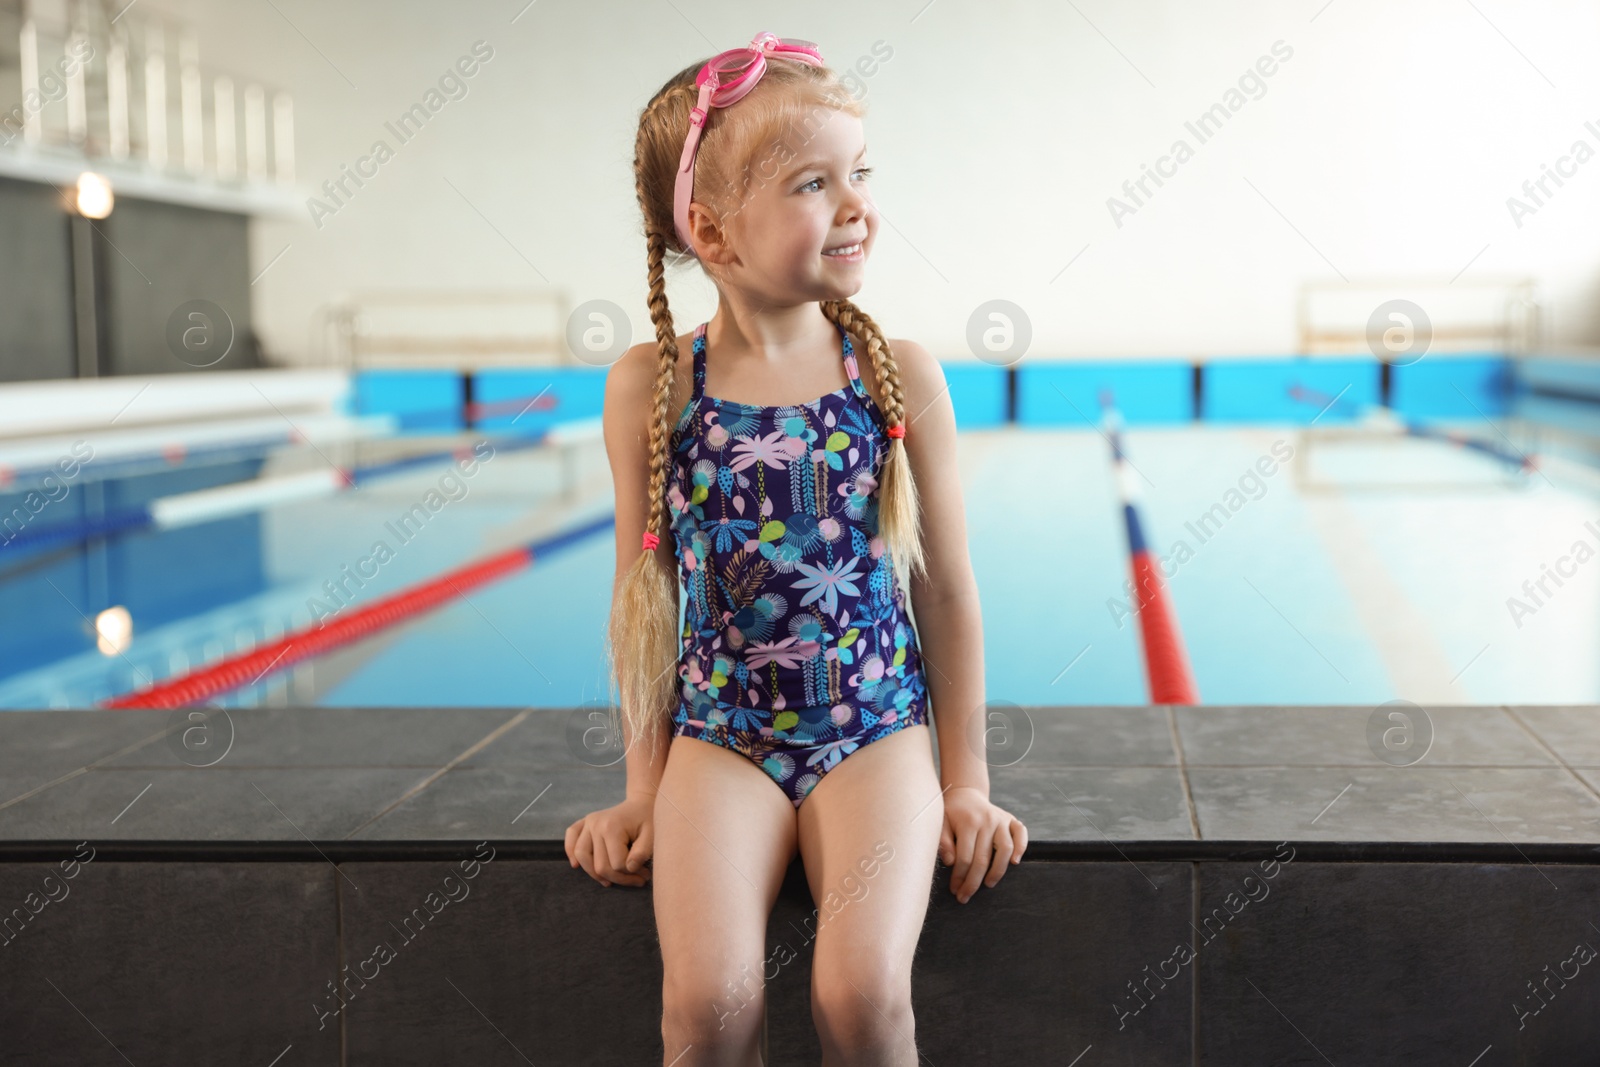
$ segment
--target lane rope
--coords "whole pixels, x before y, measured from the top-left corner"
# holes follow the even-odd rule
[[[476,454],[472,445],[422,453],[355,468],[328,467],[313,471],[248,480],[156,498],[138,506],[112,511],[92,519],[24,528],[4,538],[6,530],[0,526],[0,553],[30,547],[80,544],[93,538],[144,530],[161,531],[250,513],[277,504],[335,495],[379,479],[456,459],[467,459]],[[600,421],[598,417],[557,424],[532,434],[480,439],[495,448],[497,454],[567,444],[600,437]]]
[[[474,429],[479,421],[515,413],[514,419],[530,411],[549,413],[559,407],[559,396],[539,394],[482,402],[470,402],[403,413],[351,414],[339,433],[321,432],[307,434],[299,428],[221,436],[211,432],[211,425],[192,427],[190,437],[155,442],[120,454],[84,462],[84,469],[100,480],[145,475],[189,467],[256,458],[279,446],[310,443],[312,439],[387,439],[404,430],[437,420],[442,415],[460,414],[467,429]],[[0,460],[0,493],[36,487],[49,477],[59,477],[58,458],[45,463]],[[193,439],[197,432],[206,439],[201,443]]]
[[[1201,702],[1179,625],[1156,556],[1152,554],[1145,539],[1138,505],[1139,489],[1128,463],[1121,433],[1122,420],[1109,389],[1099,393],[1119,499],[1122,507],[1145,664],[1145,672],[1151,703],[1167,705],[1196,705]]]
[[[318,624],[312,624],[270,643],[223,659],[215,663],[98,704],[105,709],[174,708],[192,705],[215,695],[258,683],[269,675],[415,619],[446,604],[463,598],[468,592],[531,566],[539,556],[553,553],[615,526],[614,512],[562,532],[503,551],[420,582]]]
[[[1524,473],[1538,470],[1538,454],[1520,452],[1472,437],[1460,431],[1437,429],[1416,421],[1403,418],[1379,405],[1364,405],[1344,400],[1321,391],[1295,383],[1288,387],[1290,398],[1325,409],[1332,407],[1339,409],[1358,419],[1366,419],[1382,414],[1392,417],[1406,435],[1445,443],[1489,456]]]

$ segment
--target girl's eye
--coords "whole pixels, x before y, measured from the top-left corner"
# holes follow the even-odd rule
[[[856,168],[854,173],[861,175],[861,179],[864,180],[872,174],[872,168],[864,166]],[[804,183],[797,191],[804,192],[823,180],[820,178],[816,178]]]

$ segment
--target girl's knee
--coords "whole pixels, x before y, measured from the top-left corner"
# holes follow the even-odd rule
[[[694,975],[681,978],[668,977],[663,986],[663,1031],[670,1049],[675,1041],[680,1049],[693,1046],[699,1049],[748,1046],[759,1034],[764,1008],[764,991],[758,971],[748,967],[739,972],[720,972],[710,967]]]
[[[812,994],[812,1014],[819,1036],[825,1047],[840,1053],[889,1048],[912,1041],[914,1030],[910,980],[909,975],[896,975],[887,970],[862,973],[852,972],[819,977],[815,971]]]

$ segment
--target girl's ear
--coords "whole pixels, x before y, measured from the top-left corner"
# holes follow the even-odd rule
[[[702,262],[722,266],[738,262],[737,257],[728,239],[728,233],[721,220],[709,207],[692,201],[689,210],[689,227],[691,239]]]

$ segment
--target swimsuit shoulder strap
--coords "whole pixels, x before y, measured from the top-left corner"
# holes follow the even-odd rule
[[[691,401],[698,402],[704,395],[706,364],[705,358],[707,322],[702,322],[695,330],[692,349],[693,353],[693,381]]]
[[[857,396],[870,401],[871,397],[862,380],[854,347],[848,332],[836,323],[842,338],[843,360],[850,379],[851,388]]]
[[[702,323],[695,331],[692,349],[693,357],[693,370],[691,395],[685,403],[674,425],[673,434],[673,443],[676,448],[677,436],[687,428],[692,412],[703,398],[704,392],[705,360],[704,360],[706,323]]]

